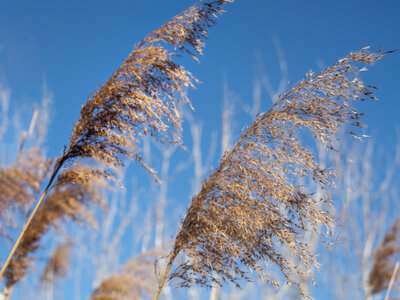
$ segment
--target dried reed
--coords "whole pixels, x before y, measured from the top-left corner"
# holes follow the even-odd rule
[[[4,236],[8,236],[7,232],[16,226],[15,221],[17,213],[18,214],[22,215],[31,205],[40,192],[39,188],[45,176],[49,169],[49,161],[46,161],[38,149],[32,147],[32,149],[21,151],[18,156],[16,162],[4,168],[0,169],[0,188],[1,192],[0,197],[0,234]]]
[[[333,182],[332,172],[319,166],[311,150],[301,144],[302,138],[307,131],[328,148],[332,149],[339,126],[350,121],[354,127],[362,127],[359,119],[361,114],[352,106],[352,102],[374,97],[370,87],[364,85],[356,76],[366,68],[359,69],[359,64],[371,64],[382,57],[383,52],[374,53],[368,52],[367,47],[350,54],[319,74],[308,73],[306,77],[285,94],[281,95],[269,111],[258,116],[254,123],[246,130],[230,152],[225,153],[218,167],[203,184],[201,190],[193,199],[175,239],[168,266],[153,299],[157,300],[166,278],[178,280],[177,286],[190,286],[196,284],[201,286],[222,285],[226,280],[238,285],[240,280],[250,280],[248,272],[253,271],[263,279],[268,281],[268,275],[264,271],[266,265],[272,264],[279,267],[287,283],[296,285],[300,289],[300,284],[293,279],[296,274],[306,273],[313,266],[318,266],[315,257],[301,240],[302,236],[308,227],[317,232],[320,225],[325,225],[329,231],[334,222],[330,214],[331,199],[327,189]],[[309,176],[325,193],[324,199],[316,199],[300,185],[296,184],[296,178]],[[305,271],[293,264],[281,254],[281,246],[289,248],[293,256],[305,266]],[[169,277],[169,272],[176,257],[181,253],[187,256],[186,262],[176,266]],[[353,136],[360,138],[355,133],[351,132]]]
[[[64,223],[70,220],[81,222],[84,220],[95,226],[96,222],[90,211],[90,204],[101,204],[102,200],[101,191],[106,186],[106,182],[102,176],[92,177],[90,181],[83,180],[79,179],[85,177],[81,174],[95,173],[95,171],[91,172],[91,168],[87,166],[80,166],[65,171],[60,174],[59,179],[55,184],[53,189],[42,206],[39,208],[35,218],[27,230],[8,267],[5,273],[6,283],[7,288],[11,287],[23,277],[24,277],[32,265],[34,259],[29,256],[40,247],[40,241],[44,234],[48,232],[51,228],[59,229],[58,222],[63,221]]]
[[[50,257],[47,263],[41,276],[41,282],[43,283],[50,284],[54,283],[57,278],[60,278],[65,276],[69,267],[72,248],[72,244],[68,242],[64,242],[57,247]]]
[[[189,101],[186,95],[186,88],[193,85],[196,80],[191,74],[180,65],[174,62],[174,58],[180,54],[187,53],[197,60],[197,55],[201,54],[204,39],[207,35],[207,28],[214,24],[218,13],[222,13],[222,7],[227,0],[217,0],[207,3],[201,3],[192,6],[182,13],[176,16],[148,35],[139,43],[122,65],[105,84],[99,87],[88,99],[86,103],[82,106],[80,118],[74,127],[70,139],[70,143],[56,163],[48,184],[24,226],[16,242],[0,272],[1,279],[28,228],[57,176],[58,172],[64,167],[70,168],[79,159],[90,158],[105,165],[109,170],[99,170],[95,175],[102,174],[108,178],[113,170],[122,165],[125,158],[135,159],[151,173],[155,176],[154,171],[145,165],[137,147],[138,137],[145,135],[153,136],[157,140],[177,144],[181,143],[181,122],[179,112],[179,105]]]
[[[137,300],[146,299],[151,296],[154,290],[154,286],[158,283],[157,282],[154,272],[154,260],[169,253],[164,250],[155,248],[139,254],[127,262],[125,265],[121,267],[120,271],[107,277],[92,294],[87,300],[126,300],[135,299]]]
[[[180,105],[189,101],[186,95],[186,88],[193,85],[195,78],[180,65],[176,64],[173,59],[181,52],[188,53],[196,60],[202,51],[203,41],[207,34],[207,28],[215,23],[216,15],[222,12],[221,7],[228,0],[219,0],[192,6],[182,13],[176,16],[148,35],[141,41],[118,70],[111,77],[106,83],[95,91],[81,109],[81,117],[74,127],[69,146],[60,160],[70,160],[89,157],[101,162],[112,169],[121,165],[123,156],[136,160],[154,174],[152,170],[145,166],[138,150],[135,146],[138,142],[137,137],[143,135],[149,135],[154,137],[158,140],[177,144],[181,143],[181,120],[179,110]]]
[[[400,261],[400,217],[386,233],[378,248],[375,250],[374,255],[373,267],[369,275],[369,289],[371,295],[376,294],[388,289],[389,283],[391,279],[395,269],[396,262]],[[397,278],[396,280],[400,280],[399,279],[398,275]]]

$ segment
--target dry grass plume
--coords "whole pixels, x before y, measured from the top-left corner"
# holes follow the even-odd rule
[[[154,291],[154,288],[157,284],[157,280],[154,273],[154,261],[162,256],[165,256],[168,252],[162,249],[154,248],[137,255],[120,268],[120,270],[106,278],[92,294],[87,300],[124,300],[137,299],[135,300],[148,299]]]
[[[0,169],[0,235],[7,236],[8,229],[16,227],[15,221],[18,215],[22,215],[32,204],[40,192],[40,187],[49,169],[49,161],[45,159],[37,148],[32,148],[32,149],[21,151],[18,156],[16,162],[10,165]]]
[[[220,0],[195,5],[173,18],[145,37],[135,48],[121,66],[104,85],[100,86],[89,98],[82,108],[80,118],[74,127],[69,146],[60,160],[62,162],[76,159],[89,157],[101,162],[112,169],[121,165],[124,157],[136,160],[154,174],[152,170],[144,164],[137,145],[139,136],[149,135],[158,140],[177,144],[181,143],[181,120],[179,110],[180,105],[189,101],[186,95],[186,88],[192,86],[196,80],[184,67],[174,62],[174,58],[183,53],[189,53],[196,61],[198,55],[202,54],[203,41],[207,34],[207,28],[214,24],[217,14],[221,13],[223,4],[228,0]]]
[[[70,261],[72,249],[72,244],[68,242],[63,242],[65,243],[60,244],[51,255],[47,262],[43,272],[40,279],[42,283],[54,284],[55,280],[64,277],[67,273],[68,269],[70,265]]]
[[[11,287],[23,277],[24,277],[32,266],[34,259],[31,255],[41,247],[40,242],[41,239],[51,228],[60,229],[60,222],[65,222],[71,221],[81,222],[85,221],[95,226],[96,222],[94,217],[90,211],[92,204],[101,204],[103,200],[101,190],[107,186],[102,176],[91,176],[90,181],[80,180],[85,177],[81,174],[93,173],[90,167],[86,166],[72,168],[61,173],[57,182],[44,203],[39,209],[34,220],[28,228],[5,273],[6,282],[6,286]]]
[[[157,298],[170,267],[174,270],[167,278],[176,280],[178,286],[198,285],[202,286],[221,285],[226,281],[239,284],[240,280],[251,280],[250,271],[267,281],[271,280],[265,272],[268,265],[275,265],[279,268],[287,283],[300,287],[294,278],[300,273],[304,273],[317,264],[315,257],[302,241],[302,236],[307,227],[318,232],[319,226],[325,225],[329,231],[334,222],[330,214],[331,200],[328,189],[333,182],[332,171],[320,168],[312,151],[302,144],[305,132],[310,132],[315,139],[331,149],[337,139],[336,134],[341,125],[349,123],[354,127],[362,127],[360,120],[361,114],[354,108],[353,103],[370,98],[374,99],[372,88],[363,84],[356,76],[365,69],[362,65],[369,65],[382,57],[383,52],[371,53],[367,47],[348,55],[317,75],[311,72],[288,92],[281,95],[269,111],[258,116],[254,123],[245,130],[232,150],[224,155],[219,165],[203,184],[201,190],[193,199],[176,237],[168,268],[154,299]],[[310,177],[324,192],[324,198],[318,199],[295,182],[300,177]],[[282,246],[288,248],[293,256],[305,266],[305,271],[290,263],[282,253]],[[174,259],[179,254],[185,254],[188,258],[185,263],[172,267]],[[359,137],[352,131],[352,136]]]
[[[372,269],[369,275],[369,288],[371,294],[376,294],[388,289],[389,283],[392,277],[393,273],[395,269],[396,262],[400,262],[400,217],[387,232],[384,237],[379,246],[374,252],[373,265]],[[397,275],[396,282],[400,283],[400,277],[398,273]]]

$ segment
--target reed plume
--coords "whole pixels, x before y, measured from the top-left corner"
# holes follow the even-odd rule
[[[50,257],[47,263],[41,276],[41,282],[44,283],[50,284],[54,283],[57,278],[61,278],[65,276],[68,270],[70,264],[70,260],[72,248],[72,244],[68,242],[64,242],[57,247]]]
[[[139,136],[149,135],[158,140],[177,144],[181,143],[181,120],[178,108],[184,103],[189,101],[186,94],[186,88],[193,85],[196,80],[185,68],[174,62],[174,58],[181,53],[189,53],[196,61],[202,52],[203,40],[207,35],[207,28],[213,24],[218,13],[222,13],[222,6],[228,0],[220,0],[195,5],[173,18],[145,37],[136,47],[122,65],[105,84],[101,86],[91,95],[81,110],[81,117],[75,125],[70,139],[70,143],[60,161],[65,161],[89,157],[101,162],[112,169],[121,165],[124,156],[136,160],[154,174],[152,170],[145,166],[136,146]]]
[[[16,226],[15,221],[17,214],[22,215],[33,202],[40,192],[40,186],[42,182],[49,170],[49,161],[45,159],[40,151],[36,148],[32,148],[20,152],[15,162],[5,167],[0,169],[0,235],[8,236],[7,232]]]
[[[207,28],[214,24],[217,14],[221,13],[223,5],[230,0],[217,0],[209,2],[201,3],[192,6],[143,38],[118,70],[116,70],[107,82],[96,90],[82,107],[79,120],[74,126],[70,139],[70,143],[56,163],[49,182],[24,226],[16,242],[0,272],[1,279],[28,228],[57,176],[58,172],[64,168],[70,168],[80,160],[89,158],[106,166],[107,170],[98,170],[97,174],[103,174],[107,179],[122,164],[124,158],[135,159],[152,174],[156,177],[154,171],[144,164],[137,145],[139,136],[149,135],[160,141],[179,145],[181,141],[181,122],[179,112],[180,105],[189,101],[186,94],[186,88],[193,85],[196,80],[184,67],[174,62],[174,58],[182,54],[187,53],[197,60],[197,56],[201,54],[203,42],[207,35]]]
[[[369,287],[371,295],[376,294],[388,289],[389,283],[394,275],[394,280],[398,281],[400,277],[394,274],[396,262],[398,263],[400,260],[400,217],[386,233],[378,248],[375,250],[373,260],[373,266],[371,271],[369,275]]]
[[[146,299],[151,296],[157,283],[157,282],[154,272],[154,260],[169,253],[161,248],[154,248],[137,255],[126,263],[119,271],[106,278],[92,294],[87,300],[126,300],[135,299],[137,300]]]
[[[63,171],[43,205],[39,208],[35,218],[27,230],[8,267],[5,273],[6,283],[7,288],[14,286],[30,269],[34,260],[30,255],[40,248],[40,240],[51,228],[60,229],[60,222],[66,223],[70,220],[83,223],[85,221],[96,227],[96,221],[90,210],[91,204],[101,204],[103,198],[100,191],[107,186],[106,182],[102,176],[91,175],[90,181],[87,181],[87,174],[96,174],[96,171],[87,166],[79,166]]]
[[[336,134],[341,125],[350,122],[353,127],[364,127],[360,122],[361,114],[353,107],[352,102],[373,98],[372,88],[363,84],[356,76],[366,68],[359,69],[359,64],[371,64],[382,57],[383,52],[373,53],[369,52],[368,47],[350,54],[319,74],[309,73],[287,93],[281,95],[269,111],[258,116],[254,123],[242,133],[241,137],[230,152],[224,154],[218,167],[203,184],[199,193],[194,196],[176,237],[168,266],[154,297],[156,300],[166,279],[176,279],[178,286],[190,286],[196,284],[202,286],[221,285],[227,281],[239,285],[240,280],[250,280],[249,271],[254,271],[262,279],[269,281],[264,267],[272,264],[279,268],[288,284],[293,284],[301,290],[299,283],[295,281],[294,275],[306,272],[317,265],[315,257],[302,241],[302,236],[307,229],[319,232],[318,227],[324,224],[329,230],[335,222],[330,213],[331,200],[328,189],[333,183],[333,171],[319,167],[311,149],[301,144],[306,132],[311,132],[312,136],[328,148],[332,149],[337,138]],[[296,178],[308,176],[324,191],[322,199],[316,199],[300,185],[296,183]],[[290,263],[281,252],[282,246],[288,248],[293,256],[305,266],[305,271]],[[178,253],[188,256],[186,262],[178,265],[168,274]],[[326,236],[320,234],[321,238],[326,241]],[[350,132],[354,136],[360,138],[356,133]],[[280,282],[270,281],[275,284]]]

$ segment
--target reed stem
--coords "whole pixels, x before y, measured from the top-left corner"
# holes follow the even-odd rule
[[[384,300],[388,300],[389,298],[390,292],[394,283],[399,267],[400,263],[400,261],[396,261],[398,262],[396,264],[390,280],[389,284]]]
[[[160,282],[156,292],[153,298],[153,300],[158,300],[160,293],[164,285],[170,270],[174,260],[176,257],[179,251],[177,251],[175,250],[172,255],[167,266],[165,270],[162,278]]]

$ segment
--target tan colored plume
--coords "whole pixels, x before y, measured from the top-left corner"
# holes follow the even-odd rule
[[[100,86],[89,98],[82,108],[80,118],[74,127],[69,146],[59,161],[65,161],[89,157],[101,162],[112,169],[121,165],[124,157],[136,160],[154,174],[152,170],[145,165],[137,147],[138,136],[149,135],[160,141],[166,141],[178,145],[181,141],[181,120],[178,108],[184,103],[189,101],[186,95],[186,88],[193,85],[195,79],[184,67],[174,62],[174,58],[181,53],[188,53],[195,59],[202,53],[203,40],[207,35],[207,28],[215,23],[215,18],[222,10],[222,6],[227,0],[219,0],[192,6],[182,13],[176,16],[148,35],[138,44],[121,66],[104,85]]]
[[[101,190],[107,187],[106,181],[88,166],[79,166],[64,171],[60,174],[59,179],[54,186],[43,205],[39,208],[35,218],[28,228],[5,273],[6,285],[10,287],[20,280],[31,269],[34,259],[31,255],[41,247],[40,242],[42,237],[53,228],[60,229],[60,222],[65,223],[69,221],[83,222],[84,220],[96,227],[96,220],[90,211],[93,204],[101,205],[103,201]],[[80,180],[80,178],[85,178],[85,180]]]
[[[41,282],[46,283],[53,284],[56,280],[65,276],[69,268],[72,249],[72,244],[68,242],[63,242],[65,243],[60,244],[51,255],[47,263],[41,276]]]
[[[154,261],[162,256],[165,256],[168,252],[162,249],[154,248],[137,255],[122,266],[120,270],[106,278],[92,294],[87,300],[124,300],[137,299],[135,300],[148,299],[154,291],[154,287],[158,284],[154,272]]]
[[[50,162],[45,159],[38,149],[32,147],[32,149],[21,151],[18,156],[16,162],[10,165],[0,169],[0,234],[7,236],[7,231],[11,228],[15,228],[15,220],[17,216],[23,214],[32,204],[34,200],[39,194],[40,185],[47,174],[50,167]]]
[[[395,270],[395,266],[400,260],[400,217],[387,232],[384,237],[379,246],[374,253],[373,267],[369,275],[369,288],[371,294],[376,294],[388,289],[389,283],[391,280],[393,275],[395,276],[394,280],[400,285],[400,273],[399,271],[396,277]]]
[[[310,73],[289,91],[281,95],[269,111],[259,116],[252,125],[245,130],[231,151],[224,155],[219,165],[203,184],[199,193],[194,197],[177,234],[169,265],[154,299],[157,299],[170,267],[174,270],[167,278],[176,280],[178,286],[223,284],[227,281],[237,284],[242,280],[251,280],[250,272],[254,272],[266,281],[270,281],[268,274],[268,265],[278,267],[287,283],[296,285],[300,289],[299,283],[295,279],[297,274],[305,272],[317,264],[315,257],[302,241],[302,236],[307,227],[318,232],[319,226],[325,225],[329,231],[334,222],[330,214],[331,199],[327,190],[332,183],[332,172],[319,166],[311,150],[302,144],[307,132],[328,148],[333,148],[337,132],[341,125],[349,123],[355,127],[362,127],[359,119],[362,114],[353,107],[353,103],[374,97],[370,87],[364,85],[357,77],[363,64],[370,64],[381,58],[384,52],[370,53],[366,47],[336,62],[333,66],[318,74]],[[324,192],[324,198],[318,199],[296,182],[299,177],[310,177]],[[281,247],[287,247],[296,260],[301,262],[306,268],[299,268],[283,256]],[[173,262],[178,254],[185,254],[187,261],[172,268]],[[353,136],[358,137],[355,133],[351,132]]]

